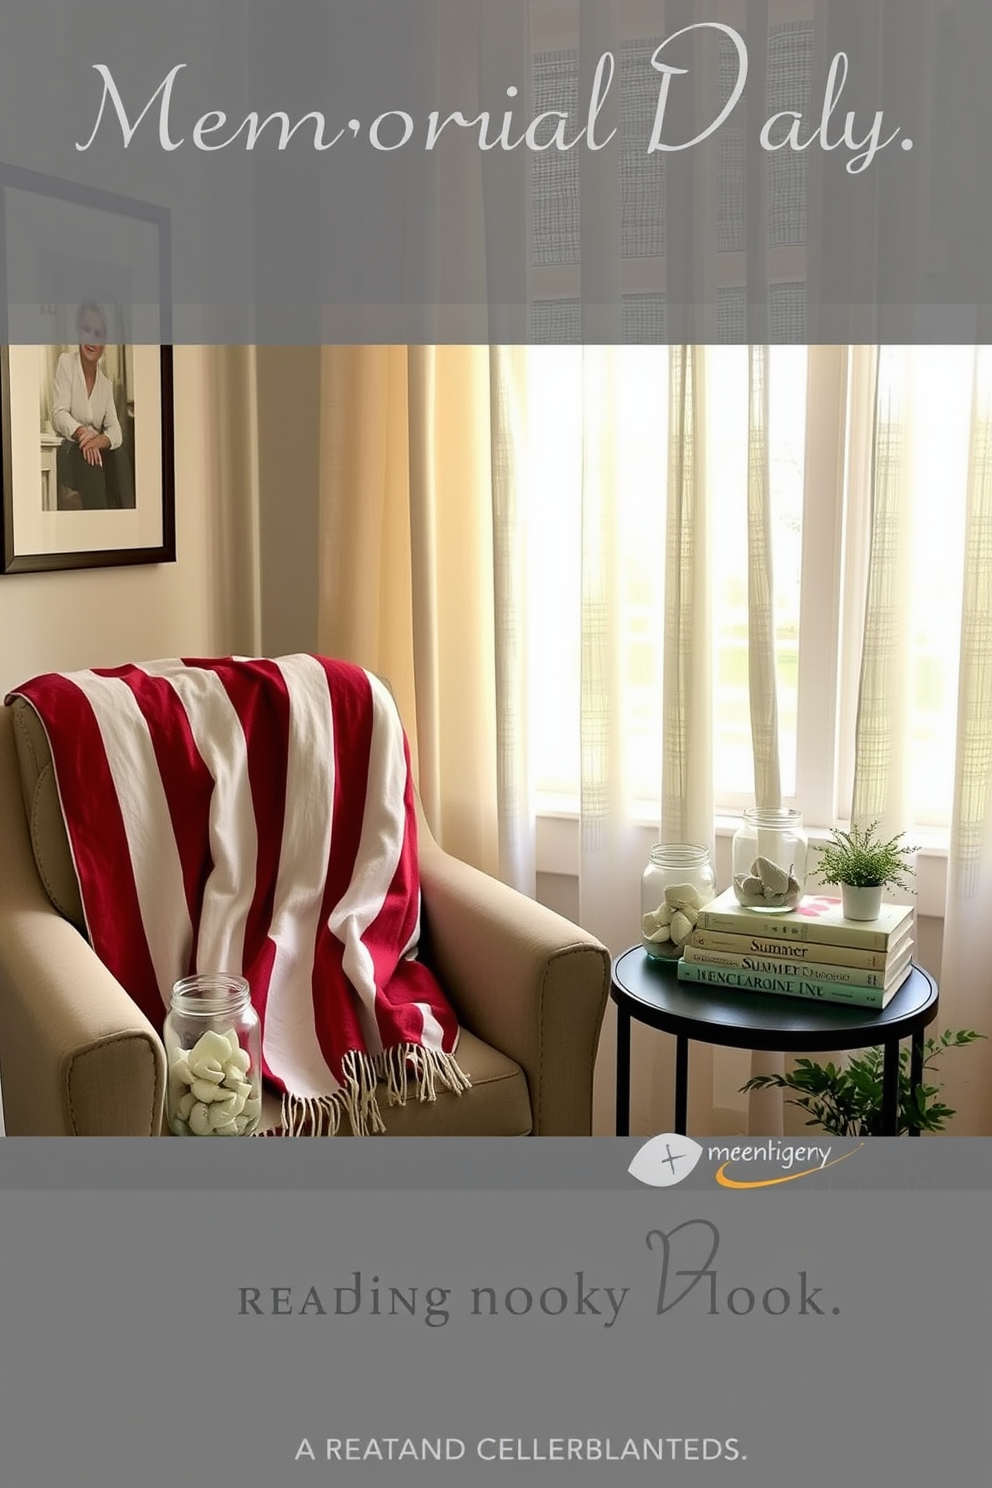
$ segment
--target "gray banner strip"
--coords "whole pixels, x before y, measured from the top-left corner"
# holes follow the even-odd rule
[[[292,1194],[273,1201],[260,1193],[154,1194],[24,1194],[5,1208],[0,1294],[0,1482],[13,1488],[162,1488],[188,1482],[226,1488],[305,1484],[571,1488],[636,1485],[835,1488],[839,1482],[869,1482],[876,1488],[986,1482],[990,1303],[987,1285],[989,1198],[984,1195],[804,1194],[787,1202],[724,1202],[704,1194],[601,1196],[546,1192],[515,1202],[498,1193]]]
[[[356,1190],[379,1191],[443,1190],[480,1191],[644,1191],[644,1185],[627,1171],[645,1143],[636,1139],[392,1139],[266,1140],[221,1144],[186,1140],[9,1138],[0,1142],[0,1190],[294,1191]],[[715,1176],[721,1168],[733,1181],[762,1187],[768,1197],[824,1190],[992,1190],[992,1143],[981,1139],[841,1139],[813,1134],[798,1138],[702,1138],[697,1166],[679,1183],[680,1191],[708,1192],[731,1201],[747,1200],[748,1192],[720,1186]],[[674,1151],[685,1139],[669,1138]]]
[[[813,0],[784,10],[770,0],[728,7],[728,20],[701,20],[688,0],[603,8],[509,0],[294,0],[288,13],[260,0],[172,0],[166,8],[120,0],[18,0],[4,7],[0,51],[0,330],[8,342],[48,344],[53,307],[112,299],[134,342],[238,343],[403,342],[972,342],[989,340],[992,323],[992,9],[985,0]]]

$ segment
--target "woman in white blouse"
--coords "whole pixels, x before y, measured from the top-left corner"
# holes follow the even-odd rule
[[[77,317],[78,349],[60,354],[53,386],[52,426],[63,439],[57,458],[60,509],[101,509],[121,505],[120,482],[107,478],[124,440],[114,400],[112,384],[100,366],[107,334],[106,317],[101,307],[91,301],[81,304]]]

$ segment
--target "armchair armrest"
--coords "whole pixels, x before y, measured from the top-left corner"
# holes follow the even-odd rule
[[[0,1047],[5,1051],[0,1076],[7,1135],[150,1136],[161,1131],[165,1077],[165,1053],[157,1034],[118,982],[98,960],[80,934],[51,908],[0,916]]]
[[[166,1055],[155,1030],[75,928],[56,911],[47,898],[34,861],[11,749],[0,761],[0,821],[3,825],[0,859],[0,1081],[8,1135],[158,1135],[162,1126]]]
[[[610,955],[598,940],[563,917],[445,853],[427,833],[422,830],[420,857],[421,885],[430,961],[460,1017],[471,1031],[516,1061],[524,1070],[529,1084],[535,1136],[591,1134],[593,1067],[609,989]]]

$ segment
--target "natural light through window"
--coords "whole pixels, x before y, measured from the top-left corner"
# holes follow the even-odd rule
[[[666,519],[669,472],[669,351],[667,347],[592,348],[539,346],[529,349],[526,496],[531,579],[529,640],[535,780],[543,809],[574,811],[580,795],[583,560],[611,566],[605,622],[617,677],[628,805],[632,816],[657,820],[660,799]],[[845,418],[838,418],[838,477],[830,483],[807,481],[808,420],[820,416],[810,389],[810,348],[782,346],[768,351],[768,467],[774,583],[774,626],[782,797],[809,811],[798,782],[821,777],[815,815],[844,818],[844,790],[852,776],[864,605],[855,603],[839,645],[816,645],[819,608],[803,610],[803,582],[842,614],[842,585],[867,579],[871,528],[870,482],[849,490]],[[937,830],[950,823],[958,657],[946,639],[959,631],[973,352],[966,348],[923,348],[878,353],[878,409],[900,429],[899,457],[904,545],[899,617],[911,644],[900,647],[902,675],[890,678],[910,746],[903,789],[906,821]],[[708,347],[705,354],[705,463],[709,506],[714,778],[717,808],[735,813],[754,796],[748,675],[747,479],[748,475],[748,348]],[[836,529],[842,558],[828,574],[818,535]],[[802,690],[828,702],[815,728],[803,723]],[[609,534],[607,549],[591,551],[595,533]],[[801,635],[801,613],[811,633]]]

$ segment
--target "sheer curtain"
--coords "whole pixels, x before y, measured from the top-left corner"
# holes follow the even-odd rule
[[[535,893],[533,756],[530,656],[534,638],[527,597],[549,564],[567,563],[565,542],[542,548],[528,504],[528,391],[534,367],[525,349],[329,347],[323,353],[320,648],[370,667],[390,678],[410,732],[427,816],[445,847],[528,893]],[[632,479],[624,398],[632,373],[619,348],[576,348],[578,413],[575,450],[560,446],[558,464],[577,470],[577,607],[549,619],[565,648],[575,639],[580,656],[577,732],[579,767],[578,918],[616,953],[639,938],[639,879],[651,840],[713,845],[714,823],[710,475],[707,457],[714,413],[705,348],[677,347],[653,356],[657,387],[649,391],[667,417],[668,460],[657,464],[641,507],[651,525],[653,562],[645,571],[659,602],[656,786],[661,805],[654,831],[646,831],[631,783],[628,637],[623,628],[632,540],[642,547],[620,489]],[[770,558],[761,540],[767,468],[763,418],[751,418],[750,468],[757,485],[753,563],[753,623],[765,626],[765,650],[751,680],[755,709],[775,717]],[[638,1027],[633,1052],[633,1130],[655,1131],[671,1121],[672,1040]],[[693,1048],[690,1118],[694,1131],[713,1130],[713,1060],[709,1048]],[[608,1021],[597,1074],[596,1128],[613,1131],[614,1030]],[[761,756],[764,770],[778,771],[774,729]],[[777,1130],[775,1106],[757,1118],[765,1130]],[[740,500],[747,500],[748,469],[741,465]],[[567,718],[561,718],[560,739],[567,749]]]
[[[867,586],[856,732],[852,818],[862,825],[877,819],[888,836],[927,816],[930,771],[948,785],[950,831],[940,966],[940,1027],[970,1027],[989,1035],[992,998],[992,359],[988,348],[899,348],[883,348],[878,352]],[[957,1109],[954,1133],[974,1135],[992,1131],[992,1044],[982,1043],[946,1056],[943,1072],[950,1104]],[[928,751],[920,735],[920,635],[927,625],[936,630],[940,670],[952,702],[956,691],[956,725]],[[957,379],[953,409],[934,406],[937,382]]]
[[[953,809],[941,974],[942,1017],[951,1026],[970,1026],[989,1033],[989,1008],[992,1001],[992,352],[983,346],[976,355],[965,531]],[[963,1052],[976,1056],[949,1067],[958,1113],[954,1129],[957,1134],[988,1135],[992,1128],[992,1046],[980,1043]]]

